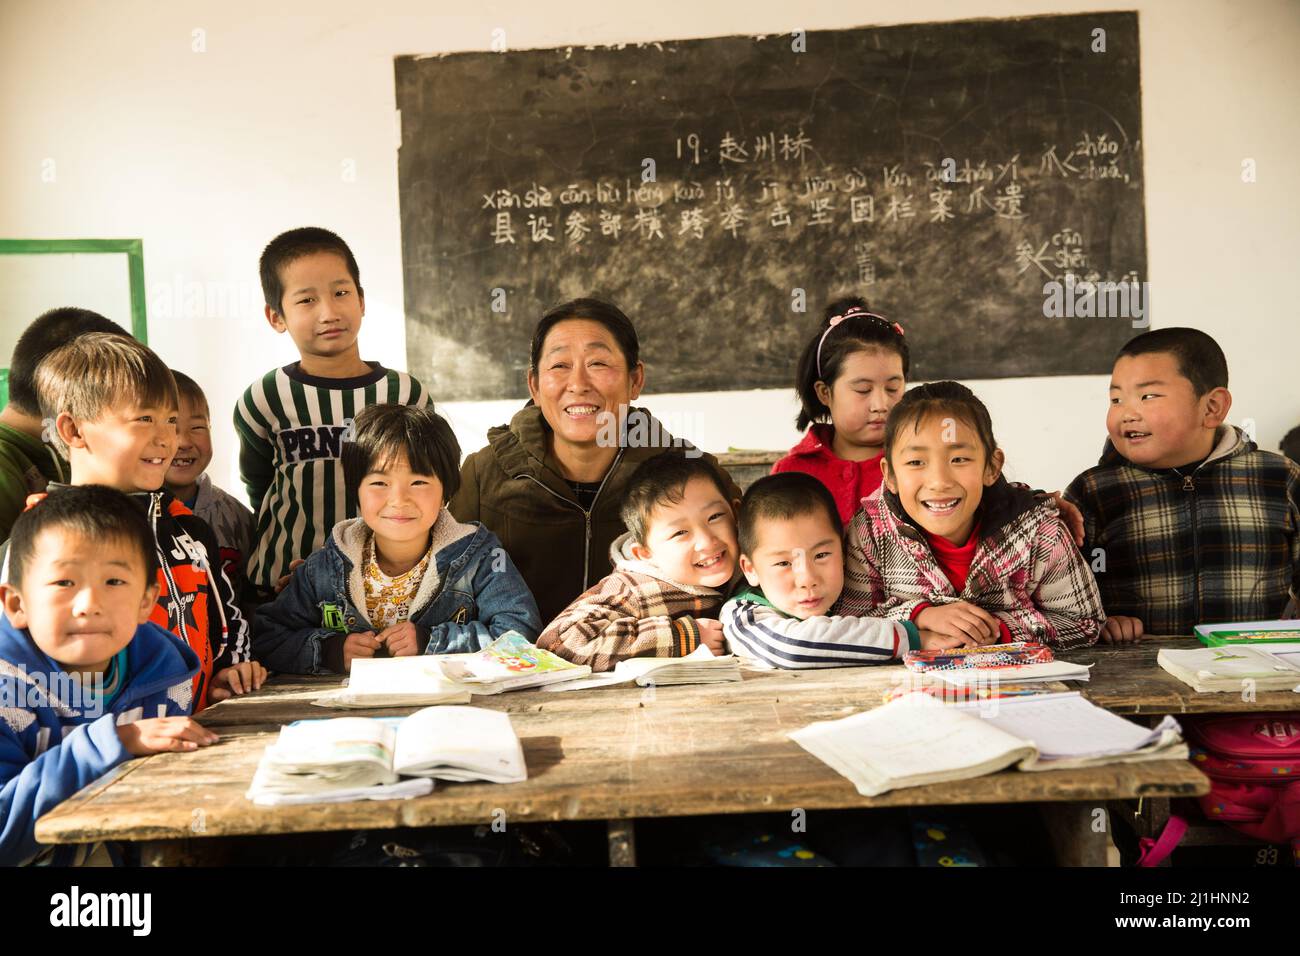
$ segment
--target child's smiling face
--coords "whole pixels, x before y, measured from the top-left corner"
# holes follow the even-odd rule
[[[1228,408],[1215,405],[1219,393],[1226,397],[1227,389],[1215,389],[1198,398],[1191,382],[1182,374],[1176,356],[1165,352],[1153,352],[1132,356],[1122,356],[1115,362],[1110,390],[1110,405],[1107,417],[1107,430],[1114,447],[1129,461],[1148,468],[1160,469],[1183,466],[1206,457],[1213,448],[1215,432]]]
[[[683,584],[713,588],[724,588],[733,577],[738,551],[736,523],[732,509],[722,492],[713,481],[697,476],[689,480],[683,489],[680,501],[664,501],[653,509],[646,524],[645,542],[633,545],[632,552],[638,559],[651,562],[671,579]]]
[[[1002,453],[997,449],[990,460],[975,428],[956,414],[939,413],[930,415],[900,428],[882,464],[886,486],[898,496],[906,513],[926,531],[959,546],[967,542],[973,529],[984,488],[993,485],[1001,471]]]
[[[281,268],[282,295],[279,313],[267,307],[267,319],[277,332],[287,331],[304,358],[337,358],[358,350],[357,339],[364,314],[364,299],[353,278],[343,257],[334,252],[318,252],[298,257]]]
[[[183,491],[190,489],[210,464],[212,457],[212,448],[208,410],[205,404],[194,402],[183,396],[179,402],[178,431],[178,441],[176,451],[166,475],[167,487]]]
[[[162,486],[177,445],[177,411],[175,407],[141,407],[129,405],[106,409],[97,420],[76,422],[65,411],[58,419],[61,436],[69,446],[75,484],[102,484],[127,493],[158,490]]]
[[[40,533],[23,574],[21,591],[8,584],[0,587],[6,615],[15,628],[26,628],[39,649],[70,672],[103,673],[112,657],[129,644],[138,626],[150,618],[158,592],[157,580],[149,580],[139,549],[126,539],[93,540],[64,528],[50,527]]]
[[[444,504],[442,483],[436,475],[425,475],[412,471],[405,454],[399,454],[387,462],[379,463],[362,479],[358,492],[359,513],[366,525],[373,531],[378,549],[383,555],[388,547],[401,547],[427,541],[430,531]]]
[[[843,590],[844,560],[840,534],[824,510],[819,509],[788,519],[762,518],[756,523],[754,554],[741,556],[740,563],[748,583],[761,587],[766,598],[781,611],[800,619],[826,614]]]

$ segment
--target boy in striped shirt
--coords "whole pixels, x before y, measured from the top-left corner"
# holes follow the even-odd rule
[[[264,600],[283,587],[294,567],[322,545],[334,524],[357,515],[356,504],[347,494],[341,466],[341,443],[349,438],[352,419],[363,407],[386,402],[422,406],[430,401],[419,382],[410,375],[360,359],[358,336],[365,310],[357,262],[342,238],[323,228],[307,227],[284,232],[267,244],[259,264],[268,322],[277,333],[288,333],[300,353],[300,361],[268,372],[246,390],[235,407],[234,422],[240,441],[240,472],[256,516],[253,548],[248,563],[248,579]]]

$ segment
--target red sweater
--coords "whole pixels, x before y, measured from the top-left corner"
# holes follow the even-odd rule
[[[775,463],[771,473],[794,471],[807,473],[819,479],[832,493],[842,522],[846,525],[859,508],[862,499],[873,494],[882,482],[881,461],[883,453],[863,461],[852,461],[840,458],[832,451],[833,425],[826,423],[818,423],[811,426],[802,440],[784,457]]]
[[[979,522],[977,521],[972,530],[966,543],[960,546],[951,544],[946,538],[926,532],[924,533],[939,566],[959,594],[964,591],[970,568],[979,543]],[[999,620],[1001,635],[1000,642],[1005,643],[1012,641],[1007,625]],[[932,605],[924,601],[912,614],[913,622],[922,610]]]

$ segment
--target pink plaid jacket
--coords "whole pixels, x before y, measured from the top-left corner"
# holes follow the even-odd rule
[[[1050,500],[1037,500],[1014,515],[1001,528],[984,536],[975,552],[964,590],[959,595],[945,575],[921,532],[894,512],[882,487],[864,501],[846,531],[846,571],[843,595],[830,613],[908,620],[922,601],[935,605],[963,601],[982,607],[1007,625],[1013,640],[1034,640],[1062,649],[1095,644],[1105,619],[1095,579]]]

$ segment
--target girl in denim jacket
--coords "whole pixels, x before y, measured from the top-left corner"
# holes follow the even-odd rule
[[[431,408],[382,403],[364,408],[354,419],[355,436],[342,449],[343,470],[349,493],[357,495],[360,517],[337,523],[325,545],[296,570],[279,596],[256,613],[253,637],[253,655],[274,671],[306,674],[347,673],[354,658],[477,651],[510,629],[534,641],[542,626],[534,598],[495,535],[479,523],[458,523],[444,505],[458,490],[460,449],[449,424]]]

